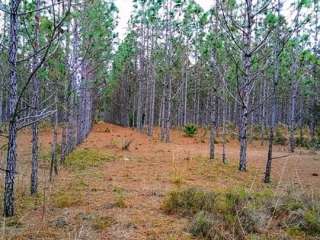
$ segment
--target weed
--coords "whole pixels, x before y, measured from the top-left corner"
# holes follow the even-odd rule
[[[125,193],[124,189],[117,187],[116,186],[113,190],[115,197],[115,206],[121,208],[126,208],[127,206],[125,200]]]
[[[180,174],[175,173],[172,177],[171,182],[172,180],[172,183],[178,186],[181,186],[183,183],[183,176]]]

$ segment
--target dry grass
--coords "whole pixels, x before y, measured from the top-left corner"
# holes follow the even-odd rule
[[[115,220],[111,217],[107,216],[99,216],[95,218],[93,222],[92,227],[96,230],[102,231],[107,229],[108,228],[112,225],[115,224]]]

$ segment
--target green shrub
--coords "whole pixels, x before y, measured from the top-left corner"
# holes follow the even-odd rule
[[[320,137],[317,137],[311,140],[309,145],[310,147],[311,148],[316,150],[320,150]]]
[[[282,145],[286,145],[287,141],[287,139],[282,132],[280,128],[277,128],[275,132],[274,140],[274,144]]]
[[[189,124],[185,126],[184,127],[184,133],[187,135],[185,136],[191,137],[195,136],[197,132],[197,126],[193,124]]]
[[[257,140],[261,139],[262,126],[258,124],[257,124],[250,126],[251,130],[249,132],[251,133],[250,138],[250,140]]]
[[[248,239],[247,236],[259,236],[264,237],[263,233],[269,230],[267,227],[271,218],[279,222],[277,235],[286,233],[290,234],[297,233],[307,236],[315,236],[320,233],[320,199],[295,190],[277,194],[275,194],[269,189],[258,192],[253,192],[242,189],[243,190],[227,191],[222,193],[208,192],[193,188],[183,190],[170,192],[164,202],[163,207],[167,213],[176,213],[186,216],[191,216],[193,220],[190,226],[189,230],[192,235],[200,237],[204,239],[220,239],[219,233],[223,230],[224,235],[228,235],[236,236],[236,239]]]
[[[189,231],[193,236],[198,237],[209,240],[215,239],[220,236],[219,231],[217,231],[219,225],[219,221],[221,223],[220,219],[216,219],[215,215],[209,213],[204,211],[200,211],[195,215],[193,220],[189,228]]]
[[[319,210],[311,209],[313,210],[309,210],[305,211],[304,216],[304,224],[302,228],[304,230],[311,234],[320,234],[320,214]]]
[[[163,205],[163,209],[169,214],[174,213],[178,213],[184,215],[192,215],[202,210],[210,212],[214,211],[214,206],[215,200],[218,195],[213,192],[205,192],[201,190],[194,188],[189,188],[189,189],[178,191],[174,191],[170,192],[165,200]]]
[[[309,148],[310,146],[310,141],[306,138],[304,136],[300,136],[296,138],[296,145],[302,147]]]

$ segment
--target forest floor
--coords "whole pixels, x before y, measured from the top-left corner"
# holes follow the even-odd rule
[[[246,187],[258,191],[266,187],[262,181],[267,151],[265,146],[261,146],[260,142],[251,142],[248,152],[248,172],[240,173],[237,169],[239,146],[236,140],[230,140],[227,146],[227,157],[229,162],[226,166],[221,163],[221,144],[217,144],[217,159],[212,161],[208,160],[208,138],[204,132],[193,138],[185,137],[183,131],[173,130],[171,142],[167,144],[159,142],[157,134],[152,138],[131,129],[104,123],[100,123],[95,125],[87,140],[74,152],[73,162],[61,169],[53,184],[48,182],[48,153],[50,149],[51,131],[42,131],[40,136],[43,161],[40,165],[40,192],[37,197],[29,197],[30,137],[28,131],[20,134],[18,143],[19,147],[17,185],[17,217],[8,219],[2,219],[0,234],[4,239],[74,239],[151,240],[155,239],[172,240],[196,239],[191,236],[186,229],[188,219],[173,215],[167,215],[162,209],[162,204],[167,193],[174,189],[192,186],[207,190],[221,191],[226,189]],[[273,171],[273,183],[267,187],[279,191],[289,185],[293,185],[304,190],[320,191],[320,154],[299,148],[294,154],[274,160]],[[274,156],[278,157],[288,155],[286,147],[276,146]],[[76,164],[77,157],[89,162],[90,166]],[[128,150],[121,149],[126,141],[132,141]]]

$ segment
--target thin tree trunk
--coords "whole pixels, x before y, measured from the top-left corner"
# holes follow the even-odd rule
[[[246,171],[247,167],[247,136],[248,114],[248,107],[251,88],[252,77],[251,68],[251,55],[248,53],[251,51],[252,31],[252,0],[246,0],[246,27],[244,35],[244,51],[243,56],[244,76],[244,80],[242,86],[241,93],[241,97],[242,105],[241,103],[240,126],[240,135],[239,133],[240,141],[240,154],[239,171]]]
[[[210,147],[210,159],[215,159],[215,144],[216,126],[216,114],[215,109],[217,106],[216,107],[213,100],[214,96],[212,95],[211,94],[210,105],[210,144],[209,149]]]
[[[1,76],[0,83],[0,87],[1,85],[0,90],[0,127],[4,119],[3,114],[4,116],[3,112],[4,100],[3,94],[3,90],[2,86],[5,84],[3,84],[4,80]],[[1,65],[1,61],[0,63]]]
[[[223,100],[224,100],[222,104],[223,104],[222,107],[222,160],[224,164],[227,164],[226,153],[226,131],[225,127],[226,115],[226,101],[225,94],[223,91]]]
[[[53,173],[54,171],[55,175],[58,175],[58,169],[57,152],[56,145],[57,147],[57,140],[58,132],[57,134],[58,122],[58,111],[57,106],[58,102],[57,95],[55,95],[55,100],[56,111],[54,115],[52,117],[52,135],[51,152],[51,156],[50,175],[50,181],[52,181],[53,177]]]
[[[38,122],[32,123],[32,160],[31,183],[31,195],[36,194],[38,190]],[[39,60],[38,56],[36,54],[39,48],[39,44],[40,22],[40,0],[36,0],[35,5],[36,3],[35,23],[34,46],[34,51],[33,64],[32,68],[34,69],[37,67]],[[32,81],[33,93],[32,99],[33,115],[36,116],[39,110],[39,101],[40,83],[37,74],[34,74]]]
[[[280,51],[280,34],[279,25],[276,30],[276,44],[274,54],[275,61],[274,62],[274,72],[272,85],[271,104],[271,119],[270,126],[269,139],[268,154],[265,172],[264,181],[266,183],[270,183],[271,179],[272,164],[273,154],[274,128],[275,130],[276,123],[277,101],[277,86],[279,81],[280,71],[280,55],[279,57]],[[278,11],[278,17],[280,17],[280,1],[278,0],[277,13]]]
[[[10,33],[8,59],[10,72],[9,79],[9,97],[9,114],[10,118],[9,127],[8,148],[7,153],[7,161],[5,181],[4,200],[4,216],[9,217],[14,215],[14,188],[16,169],[16,146],[17,128],[15,112],[18,99],[17,90],[17,56],[18,34],[18,29],[19,25],[18,20],[18,11],[21,0],[10,0]]]
[[[298,66],[294,66],[293,74],[293,78],[295,78],[294,82],[292,84],[291,94],[290,109],[289,131],[289,150],[290,152],[294,152],[295,148],[295,139],[296,119],[296,106],[298,91],[298,82],[296,74],[297,72],[296,70]],[[292,65],[297,65],[297,63],[295,63]]]
[[[186,66],[185,73],[185,78],[184,93],[184,104],[183,123],[185,125],[187,125],[187,107],[188,91],[188,70]]]
[[[69,64],[69,52],[70,54],[69,47],[70,43],[69,30],[70,28],[68,23],[65,35],[66,36],[65,45],[65,54],[64,63],[66,67],[66,75],[65,80],[66,80],[64,88],[64,93],[62,101],[62,114],[63,118],[62,122],[61,150],[61,163],[64,164],[66,156],[67,156],[68,152],[68,140],[67,142],[68,137],[67,126],[68,122],[69,108],[68,104],[70,96],[68,95],[70,95],[69,90],[70,92],[70,81],[69,77],[70,73]],[[63,12],[65,12],[65,6],[63,3]]]

